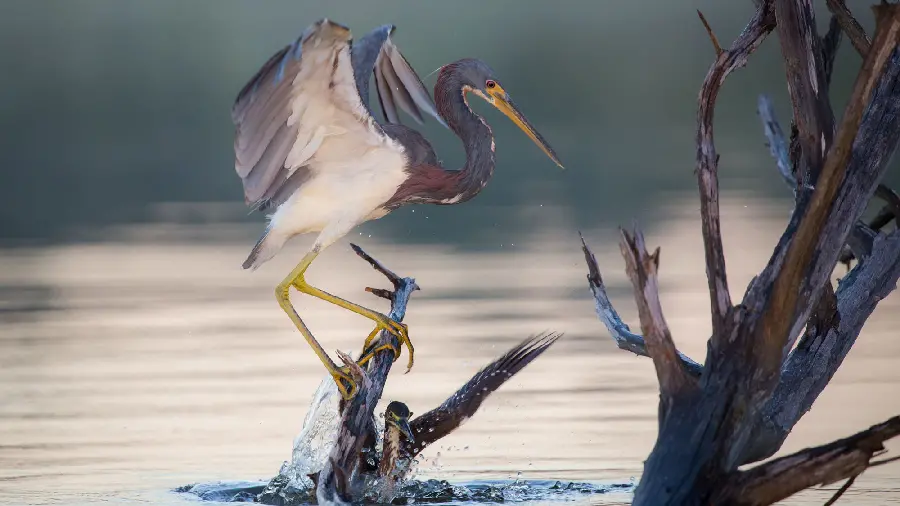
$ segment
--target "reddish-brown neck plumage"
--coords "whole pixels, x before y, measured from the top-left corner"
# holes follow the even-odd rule
[[[407,203],[455,204],[469,200],[482,190],[492,176],[495,163],[492,131],[483,119],[472,111],[466,100],[467,90],[484,88],[484,80],[478,77],[490,70],[484,63],[473,59],[464,59],[444,66],[439,73],[434,89],[435,104],[440,115],[451,129],[462,141],[466,152],[466,162],[462,169],[455,171],[446,170],[442,167],[428,164],[414,165],[408,168],[409,178],[401,186],[392,201],[398,206]]]

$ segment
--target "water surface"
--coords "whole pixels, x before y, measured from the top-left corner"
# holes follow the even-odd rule
[[[192,228],[158,224],[131,228],[100,243],[0,250],[0,504],[197,504],[193,499],[170,491],[188,483],[270,479],[287,459],[313,393],[324,371],[274,302],[271,291],[309,242],[300,241],[256,273],[239,269],[256,232],[224,225]],[[615,349],[593,311],[575,228],[566,214],[552,207],[521,210],[534,226],[517,241],[479,253],[460,253],[445,245],[396,246],[368,236],[369,228],[353,239],[399,274],[414,276],[422,287],[410,304],[406,319],[417,350],[415,368],[406,376],[398,366],[387,384],[384,400],[401,399],[417,414],[436,406],[481,367],[530,334],[551,329],[567,333],[557,344],[492,396],[465,426],[427,451],[418,476],[455,481],[521,479],[626,483],[638,475],[655,439],[657,390],[651,362]],[[900,299],[893,293],[878,309],[840,371],[809,414],[798,425],[782,451],[791,451],[845,436],[899,413]],[[662,302],[676,342],[683,351],[701,361],[709,328],[708,306],[695,199],[689,194],[661,207],[659,218],[647,231],[648,243],[662,245]],[[763,265],[790,211],[789,204],[728,195],[723,210],[728,266],[735,299]],[[386,286],[386,282],[352,254],[345,241],[327,250],[314,265],[308,280],[339,295],[386,310],[387,304],[361,291],[364,286]],[[370,323],[318,301],[296,297],[295,304],[326,348],[357,352]],[[637,321],[613,229],[584,230],[599,259],[613,299],[628,323]],[[850,504],[900,503],[900,464],[868,470],[841,501]],[[797,495],[789,504],[822,504],[838,486]],[[613,504],[628,501],[628,494],[585,495],[584,504]],[[200,235],[220,240],[198,242]]]

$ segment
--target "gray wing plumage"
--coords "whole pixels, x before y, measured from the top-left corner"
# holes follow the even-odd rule
[[[267,203],[278,197],[285,181],[291,178],[284,162],[297,136],[299,125],[288,126],[287,121],[291,113],[291,81],[299,72],[302,36],[270,58],[240,91],[232,108],[232,121],[237,126],[234,143],[235,155],[235,169],[243,181],[246,202],[265,210]],[[308,171],[302,169],[293,175],[300,179],[308,176]]]
[[[478,372],[462,387],[438,407],[414,419],[410,425],[416,441],[412,443],[404,439],[403,448],[405,456],[412,458],[428,445],[442,438],[457,428],[467,419],[474,415],[484,400],[504,383],[548,349],[562,334],[550,333],[530,337]]]
[[[442,125],[447,126],[438,113],[431,96],[422,81],[390,38],[395,29],[394,25],[382,25],[369,33],[353,44],[353,65],[357,87],[363,103],[374,117],[375,115],[369,104],[370,73],[374,74],[377,93],[385,120],[389,123],[400,123],[397,107],[407,113],[419,124],[423,123],[423,111],[436,119]]]
[[[307,28],[300,37],[271,57],[240,91],[232,108],[232,119],[236,129],[234,142],[235,168],[243,183],[246,203],[264,211],[278,207],[316,173],[316,152],[322,144],[335,136],[345,136],[347,141],[366,145],[389,138],[399,141],[413,163],[429,162],[435,158],[430,145],[418,133],[398,124],[397,105],[421,123],[423,111],[441,120],[432,100],[422,82],[390,39],[394,26],[388,25],[377,28],[352,45],[348,28],[327,20],[321,20]],[[369,83],[374,73],[387,122],[383,128],[375,121],[369,103]]]

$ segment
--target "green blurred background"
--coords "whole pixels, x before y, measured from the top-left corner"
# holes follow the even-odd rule
[[[754,9],[751,1],[593,0],[454,2],[395,1],[391,2],[198,0],[3,0],[0,18],[0,171],[0,236],[7,245],[90,239],[104,236],[107,226],[156,221],[263,221],[243,206],[241,185],[234,172],[230,107],[238,90],[266,59],[319,17],[328,16],[351,27],[358,36],[384,22],[397,25],[396,42],[423,78],[442,64],[464,57],[480,57],[492,65],[520,106],[556,148],[568,170],[560,171],[502,116],[483,104],[475,105],[495,128],[499,170],[482,195],[463,206],[428,209],[428,218],[405,209],[366,228],[396,241],[447,242],[456,246],[479,248],[514,238],[525,223],[515,209],[547,203],[566,207],[580,227],[654,220],[654,212],[670,192],[693,191],[696,95],[714,53],[694,9],[702,9],[724,44],[734,39]],[[758,93],[772,94],[785,128],[789,126],[789,111],[778,42],[773,35],[744,69],[729,79],[719,99],[715,128],[723,190],[747,191],[763,197],[790,198],[768,155],[755,110]],[[835,110],[840,112],[861,60],[846,39],[841,47],[833,88]],[[422,128],[447,166],[458,167],[464,157],[457,138],[431,121]],[[850,6],[871,30],[868,3],[850,1]],[[818,20],[824,27],[829,17],[823,9]],[[424,79],[431,89],[434,75]]]

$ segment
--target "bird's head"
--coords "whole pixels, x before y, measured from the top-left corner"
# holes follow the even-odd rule
[[[476,59],[464,59],[453,63],[464,93],[471,93],[480,97],[496,108],[508,117],[553,161],[562,169],[562,164],[552,147],[533,126],[515,104],[496,76],[494,70],[483,61]]]
[[[408,408],[404,403],[397,401],[392,401],[387,407],[385,413],[385,422],[389,427],[393,427],[400,431],[411,443],[415,442],[409,423],[409,419],[412,415]]]

